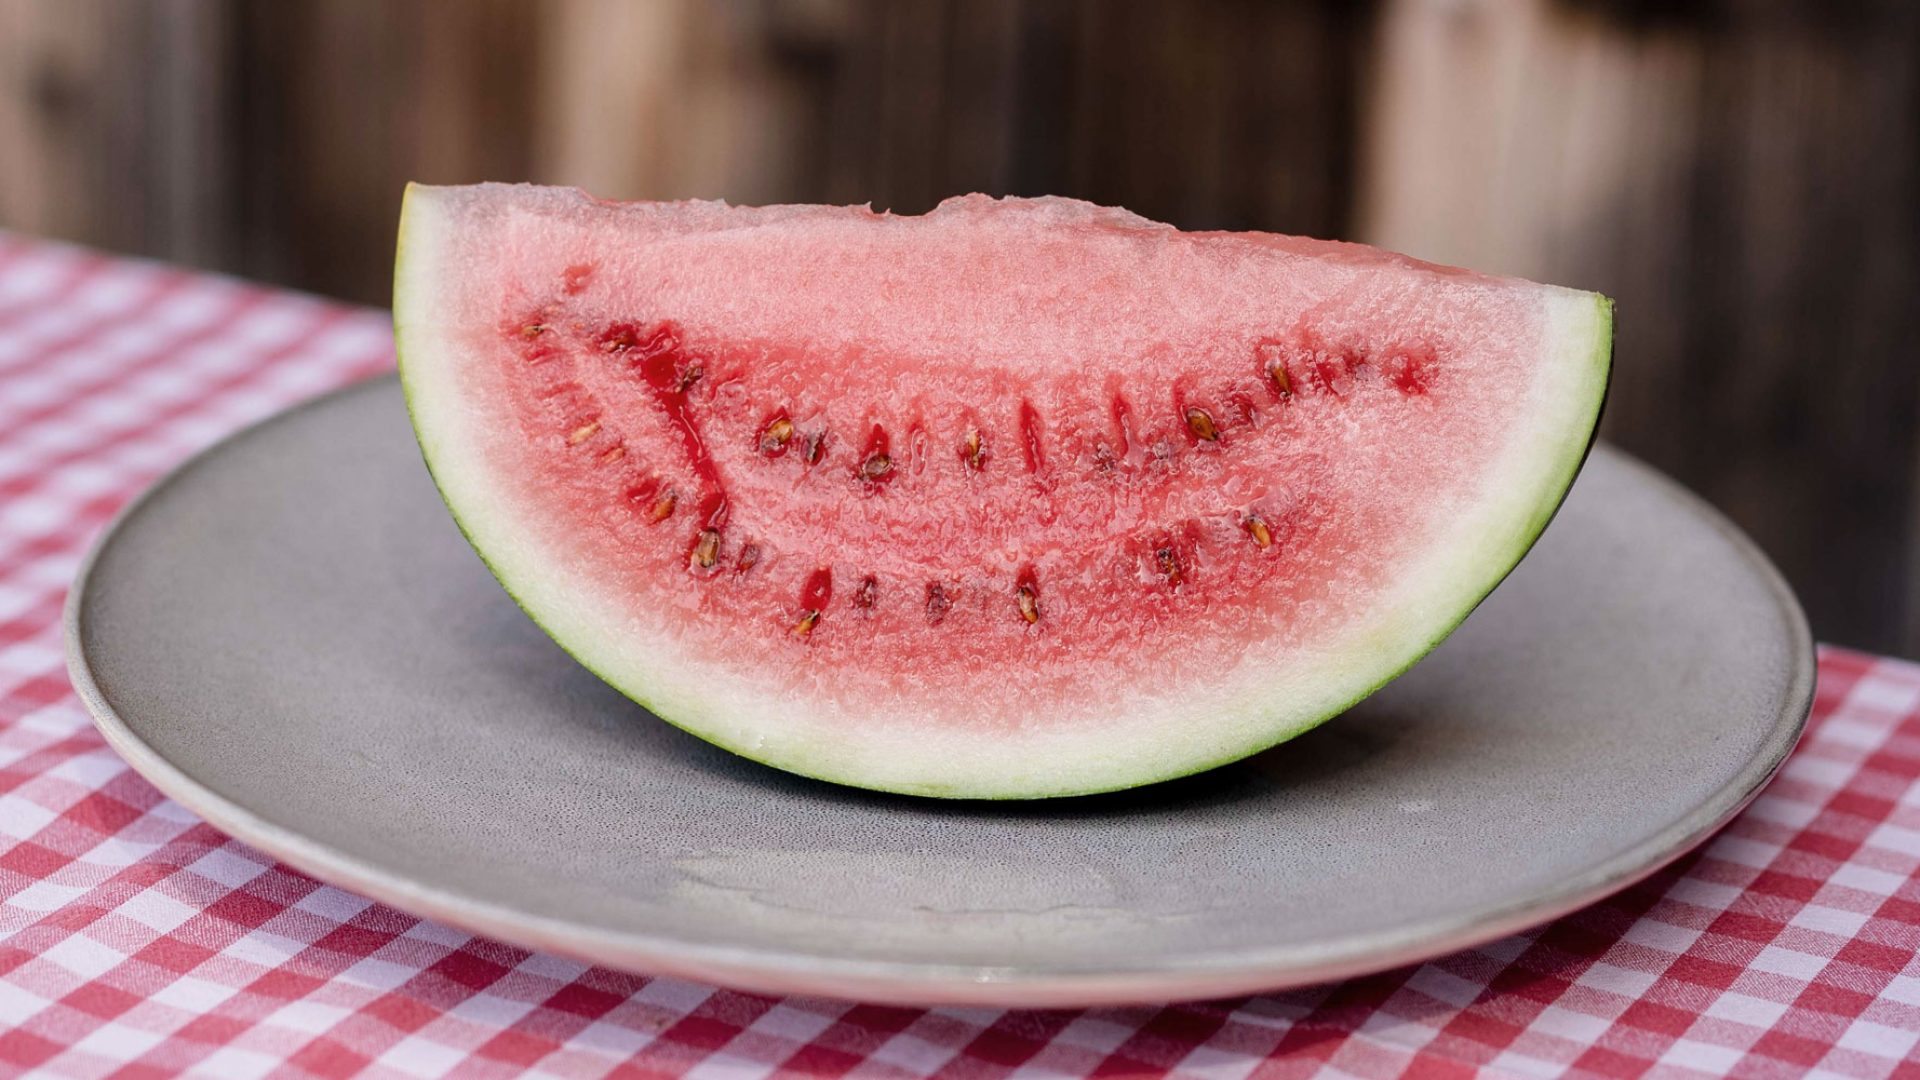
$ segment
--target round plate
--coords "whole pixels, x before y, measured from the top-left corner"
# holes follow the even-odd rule
[[[122,514],[83,567],[67,610],[72,680],[113,747],[161,789],[228,832],[312,874],[395,906],[510,942],[606,964],[776,993],[802,992],[894,1002],[1058,1006],[1225,996],[1369,972],[1477,944],[1574,909],[1642,877],[1701,841],[1753,797],[1795,743],[1810,705],[1814,664],[1807,626],[1788,589],[1746,540],[1691,495],[1619,453],[1600,448],[1537,550],[1445,644],[1392,685],[1320,729],[1234,766],[1134,792],[1032,804],[943,803],[830,787],[738,759],[660,722],[577,666],[513,605],[460,537],[422,466],[397,385],[389,378],[351,388],[241,433],[190,462]]]

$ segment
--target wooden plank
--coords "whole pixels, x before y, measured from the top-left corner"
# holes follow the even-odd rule
[[[219,183],[227,171],[219,101],[225,61],[224,8],[214,3],[162,0],[150,5],[128,5],[105,0],[0,0],[0,225],[132,252],[156,254],[203,265],[218,264],[226,253],[227,219],[218,212]]]
[[[129,86],[144,106],[126,111],[116,140],[140,146],[147,221],[141,250],[191,265],[214,268],[230,267],[238,238],[233,206],[233,178],[237,167],[230,80],[233,68],[232,3],[221,0],[153,0],[137,8],[144,17],[138,62],[119,57],[122,64],[145,63],[151,67],[145,86]]]
[[[104,79],[109,58],[112,12],[104,2],[82,2],[55,7],[30,0],[0,0],[0,148],[0,224],[100,243],[113,237],[94,202],[104,185],[102,157],[110,151],[108,132],[111,105],[97,89]]]
[[[1793,581],[1821,636],[1874,648],[1920,652],[1920,591],[1912,549],[1920,459],[1920,307],[1920,205],[1920,12],[1908,5],[1852,9],[1842,18],[1816,5],[1775,3],[1722,11],[1687,7],[1644,19],[1634,5],[1523,0],[1397,0],[1384,10],[1369,104],[1359,230],[1363,238],[1431,258],[1600,289],[1619,299],[1617,368],[1605,432],[1702,492],[1754,535]]]
[[[904,212],[922,211],[945,196],[978,190],[994,194],[1068,194],[1116,204],[1192,227],[1263,227],[1329,234],[1341,227],[1350,177],[1357,49],[1365,34],[1353,6],[1322,1],[1270,4],[1201,0],[1184,4],[1030,0],[888,3],[869,1],[848,6],[845,32],[823,65],[834,101],[826,130],[828,199],[866,201]]]
[[[473,0],[452,5],[420,0],[332,0],[326,3],[241,4],[237,11],[239,49],[234,77],[238,108],[237,206],[245,242],[238,262],[248,274],[358,300],[383,303],[390,287],[393,231],[401,188],[410,178],[445,183],[526,177],[535,119],[531,104],[538,12],[524,0]]]
[[[806,72],[790,72],[773,59],[777,23],[797,21],[793,14],[765,4],[711,4],[677,0],[640,4],[619,0],[564,0],[540,6],[543,42],[534,137],[537,180],[578,185],[610,198],[725,198],[738,202],[791,201],[817,110],[807,91]]]

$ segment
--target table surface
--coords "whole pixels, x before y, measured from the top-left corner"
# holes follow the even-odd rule
[[[61,603],[85,547],[119,506],[186,455],[281,407],[392,366],[385,315],[211,276],[0,233],[0,848],[0,1072],[338,1076],[547,1075],[1196,1076],[1587,1075],[1920,1077],[1920,664],[1823,648],[1814,716],[1805,740],[1763,796],[1706,847],[1611,899],[1533,931],[1425,964],[1310,990],[1212,1003],[1082,1011],[927,1010],[753,995],[597,968],[480,939],[326,886],[224,836],[160,794],[108,750],[69,687],[60,637]]]

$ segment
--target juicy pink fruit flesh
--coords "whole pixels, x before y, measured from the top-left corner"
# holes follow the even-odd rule
[[[948,795],[1045,795],[1129,786],[1231,759],[1309,727],[1390,677],[1445,634],[1524,552],[1578,469],[1604,391],[1609,309],[1594,295],[1437,267],[1363,247],[1260,234],[1190,234],[1073,200],[954,199],[922,218],[847,208],[605,203],[571,190],[491,186],[409,189],[396,300],[403,368],[424,451],[457,517],[511,592],[562,644],[614,684],[697,734],[784,768],[865,786]]]

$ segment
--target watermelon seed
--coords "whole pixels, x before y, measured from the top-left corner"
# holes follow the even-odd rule
[[[803,585],[801,592],[801,616],[791,629],[792,635],[803,640],[808,638],[831,599],[832,587],[830,568],[818,568],[811,573]]]
[[[970,471],[979,472],[984,466],[986,455],[984,441],[977,428],[970,428],[962,443],[960,454],[963,462]]]
[[[697,361],[693,361],[680,375],[677,385],[677,391],[683,394],[703,377],[704,373],[703,366]]]
[[[538,322],[528,324],[522,327],[520,331],[521,335],[525,338],[530,339],[540,336],[548,329],[546,325]]]
[[[802,457],[805,463],[809,465],[817,464],[823,457],[827,433],[823,430],[818,432],[809,433],[803,437]]]
[[[689,557],[689,569],[710,569],[717,562],[720,539],[719,531],[711,528],[702,530],[698,535]]]
[[[631,324],[621,324],[610,328],[601,335],[598,347],[604,352],[610,353],[623,352],[633,348],[638,344],[637,332]]]
[[[939,625],[951,608],[951,602],[944,589],[939,583],[929,582],[926,591],[926,614],[929,625]]]
[[[1039,612],[1034,594],[1030,588],[1023,586],[1018,590],[1018,605],[1021,616],[1030,624],[1037,623],[1039,616]]]
[[[894,467],[890,454],[890,442],[886,431],[876,423],[872,428],[862,459],[857,471],[860,478],[871,485],[890,480]]]
[[[783,415],[777,415],[765,428],[759,440],[759,447],[762,453],[770,455],[778,455],[784,452],[794,433],[794,427],[790,419]]]
[[[1262,363],[1265,373],[1272,384],[1278,398],[1284,402],[1293,395],[1293,385],[1285,364],[1285,359],[1279,344],[1268,342],[1257,346],[1256,353]]]
[[[578,445],[590,438],[600,430],[600,424],[596,419],[585,423],[573,430],[568,437],[568,445]]]
[[[650,509],[649,516],[651,522],[657,523],[669,517],[674,511],[677,500],[677,492],[672,488],[668,488],[655,500]]]
[[[873,608],[877,597],[877,581],[874,576],[868,575],[862,579],[857,588],[853,598],[853,604],[856,608],[865,610]]]
[[[1198,439],[1208,442],[1218,441],[1219,431],[1211,415],[1204,410],[1197,407],[1188,407],[1185,412],[1185,418],[1189,431]]]
[[[750,569],[757,564],[761,557],[762,552],[760,546],[754,543],[747,543],[741,549],[737,559],[737,570],[744,572]]]
[[[1037,601],[1038,590],[1036,577],[1032,569],[1028,568],[1021,575],[1017,583],[1016,594],[1017,607],[1022,618],[1030,625],[1038,622],[1040,613]]]
[[[601,463],[610,464],[617,462],[625,457],[626,449],[623,444],[616,444],[599,455],[598,459]]]
[[[1171,586],[1179,586],[1183,581],[1183,570],[1178,551],[1170,544],[1163,544],[1156,549],[1154,556],[1159,571]]]
[[[1258,514],[1249,514],[1243,523],[1257,545],[1262,549],[1268,549],[1272,543],[1272,535],[1268,526]]]

